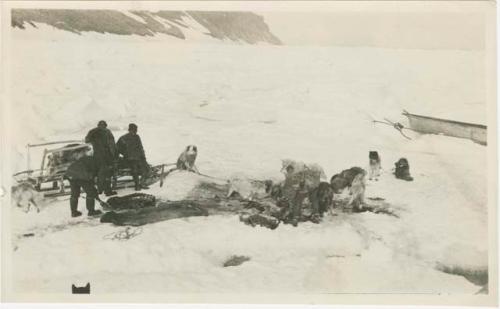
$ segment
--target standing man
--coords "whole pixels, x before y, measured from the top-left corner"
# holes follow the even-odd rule
[[[118,152],[123,155],[124,158],[131,169],[131,170],[135,185],[135,190],[139,192],[141,189],[147,189],[149,188],[145,185],[145,181],[149,171],[149,166],[146,160],[145,154],[141,140],[137,132],[138,127],[135,123],[129,124],[128,133],[122,136],[118,139],[117,146]],[[141,175],[141,179],[139,182],[139,175]]]
[[[97,127],[89,131],[85,139],[85,143],[92,143],[94,154],[98,167],[97,184],[99,194],[104,192],[106,196],[116,195],[116,191],[112,191],[111,186],[111,178],[113,171],[114,165],[117,155],[116,147],[114,137],[110,130],[107,127],[107,123],[103,120],[98,122]]]
[[[64,175],[69,179],[71,191],[70,201],[71,217],[77,217],[83,215],[78,209],[78,200],[82,187],[86,194],[86,207],[88,211],[88,216],[94,216],[103,213],[99,210],[95,210],[95,199],[98,199],[97,190],[95,187],[94,179],[98,172],[98,166],[95,158],[91,154],[87,154],[71,164]]]

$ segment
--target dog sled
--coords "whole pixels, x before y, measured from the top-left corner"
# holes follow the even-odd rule
[[[14,180],[18,183],[28,183],[32,185],[36,191],[43,193],[44,197],[48,197],[61,196],[70,194],[69,186],[69,182],[64,176],[69,166],[87,152],[92,149],[92,145],[79,140],[68,140],[66,141],[61,141],[27,145],[27,169],[23,171],[18,172],[13,175]],[[114,169],[112,176],[112,189],[120,189],[133,186],[133,181],[130,168],[126,164],[122,158]],[[145,181],[146,186],[161,180],[165,165],[161,165],[149,166],[150,170]],[[43,148],[41,159],[40,169],[31,169],[31,153],[38,148]]]

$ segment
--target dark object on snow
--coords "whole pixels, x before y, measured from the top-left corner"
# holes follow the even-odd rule
[[[150,207],[154,207],[156,200],[155,196],[149,194],[139,193],[135,193],[127,195],[120,197],[112,197],[107,200],[107,202],[112,210],[137,209]]]
[[[245,224],[250,225],[254,227],[257,225],[261,226],[266,227],[273,230],[277,228],[279,224],[279,220],[276,218],[272,216],[264,214],[258,213],[260,214],[245,214],[240,216],[240,221],[244,222]]]
[[[119,241],[128,240],[141,234],[143,230],[141,229],[143,228],[139,227],[133,228],[128,226],[125,229],[105,235],[103,238],[109,240],[117,240]]]
[[[301,219],[303,210],[303,205],[304,201],[308,196],[309,192],[307,187],[305,181],[301,181],[303,182],[300,182],[299,186],[295,192],[295,196],[293,197],[289,203],[290,208],[290,218],[291,222],[295,227],[297,223]]]
[[[72,294],[90,294],[90,283],[88,283],[83,287],[78,287],[73,284],[72,285]]]
[[[380,158],[378,152],[376,151],[369,151],[369,159],[371,160],[375,160],[376,162],[380,162]]]
[[[180,201],[176,202],[169,202],[161,203],[156,207],[145,208],[120,212],[111,211],[104,214],[101,218],[100,222],[105,223],[112,223],[116,225],[123,226],[127,225],[134,226],[140,226],[145,224],[192,216],[208,216],[208,211],[200,206],[195,202],[187,201]]]
[[[276,184],[271,180],[266,180],[265,183],[265,192],[272,198],[276,200],[277,200],[283,197],[283,191],[282,186],[280,183]]]
[[[224,261],[223,267],[236,266],[238,266],[245,262],[250,260],[250,257],[244,256],[240,256],[232,255],[225,263]]]
[[[363,212],[371,212],[375,214],[382,214],[390,216],[397,218],[400,218],[400,216],[390,209],[386,207],[382,207],[367,205],[366,204],[362,207],[356,207],[352,209],[352,212],[360,213]]]
[[[411,177],[410,173],[410,169],[408,161],[406,158],[400,158],[395,164],[395,173],[396,178],[401,179],[408,181],[413,181],[413,177]]]
[[[318,187],[309,192],[309,199],[312,205],[313,214],[318,214],[321,218],[325,212],[332,206],[333,202],[333,198],[334,192],[330,184],[326,182],[321,182]]]
[[[330,184],[334,192],[334,193],[339,194],[346,188],[350,188],[354,179],[358,174],[362,173],[366,173],[367,172],[363,169],[359,167],[352,167],[349,169],[344,170],[339,174],[333,175],[330,181]]]
[[[368,197],[367,199],[374,201],[384,201],[385,199],[386,198],[378,197]]]

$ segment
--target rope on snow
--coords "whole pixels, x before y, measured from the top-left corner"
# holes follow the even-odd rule
[[[407,139],[412,140],[412,139],[403,132],[403,129],[408,129],[410,128],[405,128],[401,123],[397,122],[393,122],[389,120],[386,118],[384,118],[384,121],[382,121],[376,120],[372,118],[373,123],[380,123],[385,124],[391,126],[398,131],[401,135]]]

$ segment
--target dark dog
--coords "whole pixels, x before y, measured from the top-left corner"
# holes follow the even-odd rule
[[[322,218],[324,214],[327,210],[331,210],[333,203],[333,199],[334,191],[330,184],[326,182],[322,182],[315,188],[309,192],[309,199],[312,205],[313,213],[319,214]]]
[[[374,179],[377,180],[380,175],[381,165],[381,160],[379,155],[377,151],[370,151],[369,154],[369,164],[370,168],[369,173],[369,178],[370,180]]]
[[[334,193],[339,194],[346,188],[350,188],[355,177],[359,174],[363,173],[367,174],[365,170],[359,167],[352,167],[352,168],[345,170],[344,170],[339,174],[334,175],[330,180],[330,184],[334,192]]]
[[[283,197],[283,195],[282,186],[279,184],[274,184],[272,180],[266,180],[265,183],[265,192],[272,198],[276,200],[277,200]]]
[[[413,177],[410,174],[410,169],[408,160],[405,158],[400,158],[395,164],[395,173],[396,178],[401,179],[408,181],[413,181]]]

